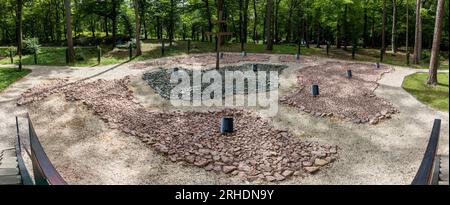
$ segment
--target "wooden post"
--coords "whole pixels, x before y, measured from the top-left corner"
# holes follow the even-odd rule
[[[327,40],[326,50],[327,56],[329,56],[330,44],[329,40],[328,42]]]
[[[188,39],[187,46],[187,51],[188,55],[190,52],[190,48],[191,44],[190,46],[191,42],[191,41],[192,40]]]
[[[13,56],[12,52],[14,51],[11,50],[9,51],[10,55],[10,61],[12,65],[13,63]]]
[[[69,64],[69,52],[67,47],[65,50],[66,64]]]
[[[101,59],[102,51],[100,46],[97,46],[97,60],[99,65],[101,63]]]
[[[37,52],[38,51],[34,50],[34,64],[37,64]]]
[[[130,42],[129,47],[129,60],[132,60],[132,45]]]
[[[165,54],[165,45],[164,40],[162,40],[161,45],[161,55],[164,56]]]

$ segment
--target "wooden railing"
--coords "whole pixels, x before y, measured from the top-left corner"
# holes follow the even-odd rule
[[[27,185],[65,185],[67,184],[54,167],[50,161],[38,139],[29,115],[28,116],[28,112],[26,116],[28,122],[29,134],[29,149],[22,147],[23,144],[20,137],[19,126],[18,118],[16,117],[17,140],[16,141],[16,154],[18,162],[19,172],[22,180],[22,184]],[[34,178],[34,184],[24,163],[22,156],[22,149],[24,149],[30,158],[32,163],[32,167]]]
[[[32,123],[30,118],[27,113],[27,118],[29,127],[30,147],[31,153],[30,153],[33,166],[33,170],[35,182],[36,185],[65,185],[67,184],[54,167],[50,161],[37,137]]]
[[[439,141],[440,130],[441,124],[441,119],[435,119],[430,138],[423,159],[421,163],[418,171],[415,177],[412,182],[412,185],[438,185],[439,167],[439,162],[437,156],[437,152]]]

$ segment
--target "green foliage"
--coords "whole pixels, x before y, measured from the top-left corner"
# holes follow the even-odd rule
[[[41,48],[40,49],[41,45],[39,43],[39,39],[37,38],[28,38],[23,40],[23,44],[22,52],[24,55],[28,55],[36,53],[39,53]]]
[[[443,74],[438,74],[438,85],[434,86],[430,86],[426,84],[427,76],[428,78],[428,73],[416,73],[406,77],[403,82],[402,87],[412,95],[418,100],[430,106],[439,110],[448,112],[449,106],[449,73]]]

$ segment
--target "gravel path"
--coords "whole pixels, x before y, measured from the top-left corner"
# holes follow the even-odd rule
[[[81,103],[68,103],[60,96],[53,96],[46,100],[28,107],[16,107],[15,102],[19,95],[29,88],[51,79],[66,77],[71,80],[120,79],[127,75],[139,76],[146,70],[133,68],[134,63],[120,65],[80,68],[33,66],[26,66],[34,71],[9,87],[0,94],[0,148],[12,146],[15,134],[14,116],[30,111],[38,133],[50,158],[59,170],[68,170],[61,174],[70,179],[69,182],[80,184],[234,184],[249,183],[238,177],[228,177],[224,175],[204,171],[200,168],[186,166],[168,161],[141,143],[139,139],[110,128]],[[281,182],[283,184],[409,184],[414,176],[422,158],[429,136],[433,120],[438,114],[443,120],[439,154],[448,155],[448,113],[440,112],[423,105],[401,88],[403,77],[418,71],[413,69],[394,67],[395,71],[384,75],[375,91],[376,95],[392,103],[400,112],[387,121],[382,122],[376,125],[358,124],[325,118],[318,118],[288,106],[281,106],[278,115],[272,119],[275,127],[285,127],[302,140],[315,141],[325,144],[333,144],[339,147],[339,159],[329,167],[305,178],[297,177]],[[283,95],[296,83],[293,73],[306,66],[316,65],[336,60],[317,58],[319,60],[304,64],[286,63],[290,66],[282,75],[280,81],[285,82],[280,88]],[[271,55],[269,63],[279,63],[277,55]],[[137,99],[141,100],[147,97],[138,94]],[[156,101],[146,100],[147,106]],[[149,98],[157,99],[154,92]],[[145,90],[145,88],[137,86],[135,89]]]

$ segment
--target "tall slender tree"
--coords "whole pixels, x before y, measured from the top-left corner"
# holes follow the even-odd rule
[[[273,43],[272,28],[272,24],[273,6],[273,0],[267,0],[266,10],[265,17],[265,25],[266,23],[265,30],[266,46],[266,50],[273,50]]]
[[[384,55],[386,49],[385,40],[385,35],[386,19],[386,0],[383,0],[382,13],[382,29],[381,34],[382,38],[381,47],[381,55]]]
[[[138,56],[142,55],[141,44],[140,40],[141,32],[141,24],[140,9],[139,0],[133,0],[135,13],[135,32],[136,50],[136,55]]]
[[[22,20],[23,0],[17,0],[16,17],[16,39],[17,49],[17,53],[19,56],[19,65],[18,70],[21,71],[22,69],[22,61],[21,63],[22,57]]]
[[[416,13],[415,32],[415,40],[414,47],[413,62],[414,64],[418,64],[420,63],[421,53],[421,46],[422,48],[421,41],[422,36],[421,31],[421,7],[422,1],[420,0],[416,0]]]
[[[74,56],[75,54],[73,44],[72,29],[71,20],[72,22],[71,13],[71,1],[69,0],[64,0],[65,14],[66,20],[66,26],[67,44],[67,60],[69,63],[73,63],[74,61]]]
[[[406,62],[408,66],[409,64],[410,59],[409,46],[409,7],[408,0],[406,0],[406,5],[405,3],[406,11],[406,38],[405,36],[406,40],[405,44],[406,50]]]
[[[397,5],[396,0],[392,0],[392,6],[393,10],[392,17],[392,30],[391,39],[391,43],[392,49],[391,47],[392,53],[397,53],[396,42],[396,21]]]
[[[438,0],[438,6],[437,4],[435,23],[435,28],[433,38],[433,42],[432,46],[430,63],[428,81],[427,79],[427,84],[434,85],[436,85],[438,81],[437,78],[437,70],[439,66],[439,59],[440,45],[442,29],[442,21],[444,14],[444,7],[445,1],[443,0]]]

